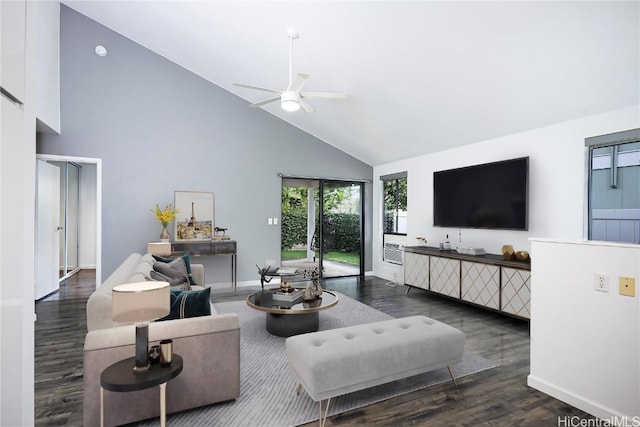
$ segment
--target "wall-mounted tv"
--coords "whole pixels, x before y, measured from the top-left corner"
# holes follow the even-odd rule
[[[468,228],[528,230],[528,157],[508,160],[434,172],[433,177],[434,198],[433,202],[434,216],[434,226]]]

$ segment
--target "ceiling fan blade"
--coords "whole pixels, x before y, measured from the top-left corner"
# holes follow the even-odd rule
[[[303,73],[298,73],[287,89],[289,91],[299,92],[302,88],[304,85],[306,81],[310,76],[309,74]]]
[[[330,92],[305,92],[300,94],[302,97],[309,98],[321,98],[340,99],[344,99],[349,98],[349,94]]]
[[[281,91],[273,89],[252,85],[237,83],[233,83],[234,86],[258,90],[275,93],[281,93]]]
[[[314,112],[315,111],[309,104],[302,100],[300,100],[299,103],[301,107],[305,112],[310,113]]]
[[[276,97],[269,99],[256,103],[251,104],[249,105],[250,107],[257,108],[269,103],[270,103],[281,100],[280,99],[279,95],[278,97]]]

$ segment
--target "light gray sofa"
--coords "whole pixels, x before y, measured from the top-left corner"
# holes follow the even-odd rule
[[[237,399],[240,389],[240,329],[237,314],[217,314],[212,304],[212,314],[208,316],[153,322],[149,325],[149,347],[164,339],[172,339],[174,352],[183,357],[184,367],[179,376],[167,383],[166,392],[166,403],[167,413],[177,412],[218,402]],[[105,368],[120,360],[135,356],[135,326],[118,324],[111,319],[111,289],[118,284],[143,281],[152,269],[154,260],[150,254],[143,255],[134,253],[130,255],[90,297],[86,306],[88,332],[85,338],[83,372],[84,399],[83,412],[84,426],[97,426],[100,422],[100,375]],[[119,425],[159,416],[159,387],[146,390],[123,393],[105,391],[105,426]],[[197,284],[204,284],[204,269],[202,265],[192,263],[192,274]]]

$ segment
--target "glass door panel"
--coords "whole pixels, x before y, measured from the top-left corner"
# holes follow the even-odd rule
[[[323,271],[323,278],[362,275],[362,184],[353,182],[322,181],[321,186],[322,193],[320,214],[322,212],[322,217],[318,222],[318,233],[321,237],[320,242],[320,261]]]
[[[281,203],[281,267],[286,268],[308,269],[308,268],[319,267],[319,258],[314,247],[316,241],[314,232],[316,228],[318,207],[319,180],[295,179],[285,179],[282,184]]]

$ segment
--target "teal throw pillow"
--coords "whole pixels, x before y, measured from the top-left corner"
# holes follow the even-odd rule
[[[210,296],[210,288],[206,288],[201,290],[189,290],[171,289],[170,294],[170,311],[169,315],[159,320],[170,320],[211,315]]]
[[[191,269],[189,253],[182,254],[180,258],[182,258],[186,267],[187,272],[190,285],[199,285],[195,281],[192,276],[192,271]],[[174,257],[164,257],[156,255],[152,255],[155,260],[157,261],[169,263],[177,258]]]

